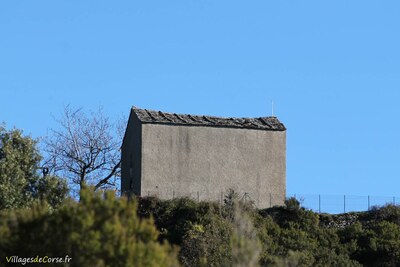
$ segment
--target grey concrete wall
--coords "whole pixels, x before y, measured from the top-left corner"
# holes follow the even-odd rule
[[[188,196],[202,200],[208,200],[221,201],[221,192],[226,192],[229,188],[233,189],[242,196],[247,192],[247,199],[252,199],[258,208],[263,208],[282,204],[285,198],[286,190],[286,131],[266,131],[262,130],[210,127],[165,125],[161,124],[142,124],[141,161],[141,182],[140,195],[156,195],[162,198],[169,198],[183,196]]]
[[[134,194],[139,196],[141,193],[141,183],[142,149],[142,125],[136,115],[132,111],[131,113],[128,122],[127,128],[125,134],[121,151],[121,190],[122,194],[127,195]]]

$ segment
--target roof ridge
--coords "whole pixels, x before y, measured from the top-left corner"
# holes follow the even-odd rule
[[[142,123],[151,123],[166,124],[179,125],[196,126],[219,127],[241,128],[250,129],[254,129],[274,131],[285,131],[286,127],[274,116],[262,117],[244,117],[240,118],[228,117],[223,117],[204,115],[178,114],[152,110],[142,109],[133,107],[132,110],[137,116]]]

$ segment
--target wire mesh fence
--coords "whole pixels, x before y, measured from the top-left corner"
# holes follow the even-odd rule
[[[400,204],[400,197],[392,196],[366,196],[344,195],[332,195],[310,194],[291,194],[286,197],[293,197],[297,199],[300,203],[302,207],[321,213],[333,213],[331,214],[340,213],[353,212],[370,210],[372,207],[379,206],[383,206],[389,204],[393,204],[395,205]]]
[[[334,214],[350,212],[367,211],[376,206],[383,206],[389,204],[400,204],[400,196],[368,196],[346,195],[311,194],[287,194],[286,198],[294,197],[299,201],[302,207],[320,213],[329,213]],[[154,191],[147,191],[141,196],[155,196],[164,199],[171,199],[185,197],[198,201],[213,201],[222,204],[229,191],[216,191],[211,194],[208,192],[197,191],[187,192],[188,191],[182,192],[175,190],[158,190]],[[249,192],[240,191],[236,192],[240,200],[253,203],[255,208],[269,208],[278,205],[283,205],[284,201],[281,195],[278,195],[270,193],[262,196],[262,200],[256,198]],[[258,205],[263,202],[262,206]]]

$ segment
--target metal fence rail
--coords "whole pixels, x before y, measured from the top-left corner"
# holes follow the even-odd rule
[[[400,204],[400,196],[368,196],[346,195],[311,194],[287,194],[286,198],[294,197],[300,202],[301,206],[319,213],[329,213],[334,214],[361,211],[367,211],[376,206],[383,206],[389,204]],[[223,204],[226,194],[227,196],[228,191],[217,191],[212,194],[200,191],[184,192],[180,192],[176,190],[155,190],[153,191],[145,191],[144,197],[149,196],[154,196],[163,199],[172,199],[176,198],[187,197],[196,201],[214,201]],[[264,203],[268,203],[266,207],[258,207],[255,202],[254,208],[268,208],[278,204],[279,205],[283,204],[282,196],[269,193],[264,196]],[[236,192],[241,200],[247,202],[254,202],[254,197],[248,192],[240,191],[242,192]]]
[[[394,196],[367,196],[345,195],[332,195],[310,194],[290,194],[286,197],[293,197],[297,199],[300,203],[302,207],[321,213],[334,213],[332,214],[351,212],[362,211],[366,211],[370,210],[373,206],[383,206],[389,204],[393,204],[395,205],[400,204],[400,197]]]

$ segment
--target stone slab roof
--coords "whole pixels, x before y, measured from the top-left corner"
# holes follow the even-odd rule
[[[133,107],[132,110],[137,116],[142,123],[164,124],[175,125],[198,126],[221,127],[252,129],[275,131],[285,131],[286,129],[284,125],[275,117],[241,118],[231,118],[208,116],[195,115],[183,114],[169,113],[158,111],[137,108]]]

